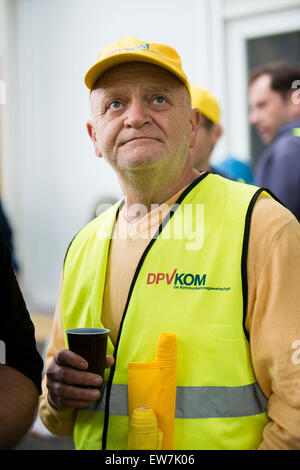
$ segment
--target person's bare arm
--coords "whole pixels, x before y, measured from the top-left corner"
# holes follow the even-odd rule
[[[27,432],[30,428],[33,422],[38,403],[38,391],[34,383],[28,378],[17,370],[5,365],[0,365],[0,450],[13,449]]]

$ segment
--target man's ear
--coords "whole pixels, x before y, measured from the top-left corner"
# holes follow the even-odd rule
[[[300,89],[293,89],[291,90],[290,90],[287,96],[288,114],[289,120],[291,121],[298,120],[300,115]]]
[[[195,108],[191,110],[190,115],[191,133],[190,140],[190,148],[193,148],[195,144],[200,122],[201,116],[200,110],[197,108]]]
[[[92,121],[88,121],[86,125],[88,133],[93,143],[96,155],[100,158],[102,157],[102,153],[100,151],[97,139],[97,137],[94,125],[93,125]]]

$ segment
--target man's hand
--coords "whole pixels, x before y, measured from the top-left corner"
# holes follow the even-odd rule
[[[103,378],[98,375],[85,371],[88,367],[87,361],[80,356],[66,349],[62,349],[56,353],[46,373],[47,378],[48,400],[52,406],[60,410],[68,408],[83,408],[88,406],[100,397],[100,392],[98,389],[103,382]],[[114,362],[113,357],[107,355],[106,362],[107,367],[111,367]]]

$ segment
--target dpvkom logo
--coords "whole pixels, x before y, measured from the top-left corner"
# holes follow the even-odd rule
[[[173,285],[173,288],[201,288],[201,286],[205,286],[206,280],[206,274],[181,273],[177,273],[177,268],[171,273],[148,273],[147,280],[147,284],[154,284],[158,285],[160,283],[164,283],[168,285]]]

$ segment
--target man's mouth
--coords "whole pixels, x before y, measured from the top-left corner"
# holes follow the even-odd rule
[[[133,137],[124,141],[119,145],[121,146],[132,143],[147,141],[154,140],[154,141],[158,141],[158,139],[152,137],[144,136],[136,136],[138,137]]]
[[[257,127],[257,130],[260,136],[264,143],[265,143],[269,142],[270,138],[270,131],[268,129],[260,127]]]

